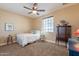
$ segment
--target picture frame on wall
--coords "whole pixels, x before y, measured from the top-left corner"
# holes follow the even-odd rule
[[[5,30],[8,31],[13,31],[14,30],[14,26],[15,25],[11,24],[6,23],[5,26]]]

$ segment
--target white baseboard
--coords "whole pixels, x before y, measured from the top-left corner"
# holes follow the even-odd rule
[[[44,40],[47,42],[52,43],[57,43],[55,41],[49,40]],[[63,45],[65,46],[65,43],[61,42],[58,44]]]
[[[55,43],[55,41],[49,40],[44,40],[51,43]]]
[[[1,43],[0,46],[7,45],[7,43]]]
[[[1,43],[0,46],[8,45],[7,44],[7,43]],[[13,41],[14,44],[16,41]]]

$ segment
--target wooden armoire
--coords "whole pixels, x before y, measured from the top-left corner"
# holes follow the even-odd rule
[[[71,38],[71,25],[58,25],[57,28],[56,38],[56,42],[60,43],[59,42],[59,41],[63,41],[63,42],[67,43],[69,38]]]

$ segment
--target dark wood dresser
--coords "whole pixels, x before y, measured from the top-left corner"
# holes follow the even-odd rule
[[[59,45],[59,41],[63,41],[63,42],[67,43],[69,38],[71,38],[71,25],[58,25],[57,28],[56,39],[56,43],[57,41]]]

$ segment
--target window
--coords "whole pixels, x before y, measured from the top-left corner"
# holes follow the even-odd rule
[[[42,25],[42,31],[45,32],[53,32],[54,31],[53,27],[54,29],[54,22],[53,17],[49,17],[44,19],[43,18]]]

